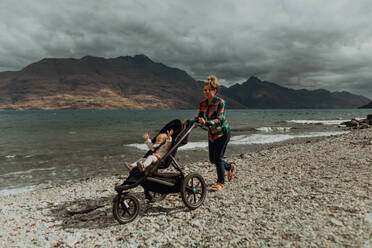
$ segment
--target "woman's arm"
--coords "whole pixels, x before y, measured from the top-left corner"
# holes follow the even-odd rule
[[[204,118],[205,114],[205,103],[206,102],[202,101],[199,106],[197,117],[196,115],[193,119],[189,120],[188,120],[190,124],[193,124],[194,122],[198,122],[199,117],[200,118]]]

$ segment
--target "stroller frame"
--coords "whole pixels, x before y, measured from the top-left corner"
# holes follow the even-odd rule
[[[186,176],[179,165],[174,156],[178,148],[187,142],[187,139],[190,133],[198,124],[195,123],[191,125],[182,125],[181,131],[177,134],[172,146],[166,154],[156,162],[148,167],[144,172],[140,172],[138,168],[135,168],[131,171],[129,176],[121,186],[114,188],[118,193],[113,200],[113,215],[118,222],[122,224],[128,223],[134,220],[137,216],[139,212],[140,206],[139,200],[133,195],[127,191],[141,185],[144,189],[145,197],[151,202],[163,200],[168,193],[181,193],[182,200],[189,209],[195,209],[202,205],[206,196],[206,186],[203,177],[197,173],[192,173]],[[170,164],[178,173],[159,173],[157,172],[160,166],[165,164],[166,169]],[[176,121],[181,122],[178,120],[173,120]]]

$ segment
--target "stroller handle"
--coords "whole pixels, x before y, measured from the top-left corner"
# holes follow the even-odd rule
[[[195,124],[202,129],[206,131],[208,131],[208,128],[206,126],[199,123]]]

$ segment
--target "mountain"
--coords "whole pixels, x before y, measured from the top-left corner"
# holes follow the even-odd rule
[[[128,56],[109,59],[87,56],[80,59],[44,59],[28,66],[17,72],[6,72],[0,73],[0,109],[15,109],[19,110],[40,109],[44,110],[55,109],[185,109],[195,109],[203,97],[202,90],[203,84],[193,79],[185,72],[176,68],[172,68],[155,62],[143,55],[137,55],[133,57]],[[225,96],[229,101],[229,105],[233,108],[245,108],[241,104]]]
[[[80,59],[62,59],[48,58],[29,65],[20,71],[0,73],[0,109],[28,110],[33,109],[49,110],[62,109],[196,109],[203,98],[202,90],[203,82],[195,80],[184,71],[155,62],[144,55],[124,56],[108,59],[97,57],[87,56]],[[295,90],[283,87],[273,83],[262,81],[256,77],[251,77],[245,83],[233,85],[229,88],[222,86],[219,95],[226,100],[228,108],[351,108],[355,108],[368,103],[370,99],[345,92],[331,92],[324,90]]]
[[[330,92],[324,89],[312,90],[296,90],[280,86],[271,82],[261,81],[259,78],[252,76],[245,82],[241,84],[236,84],[228,88],[223,89],[223,94],[232,98],[249,108],[261,108],[265,109],[274,108],[276,109],[283,108],[289,109],[294,108],[356,108],[369,102],[369,99],[362,96],[354,95],[345,91],[341,92]]]
[[[359,107],[359,109],[368,108],[368,109],[372,109],[372,101],[367,104]]]

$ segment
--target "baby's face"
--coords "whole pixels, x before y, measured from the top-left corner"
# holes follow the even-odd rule
[[[166,134],[159,134],[156,138],[156,143],[159,144],[164,143],[165,142],[167,137]]]

